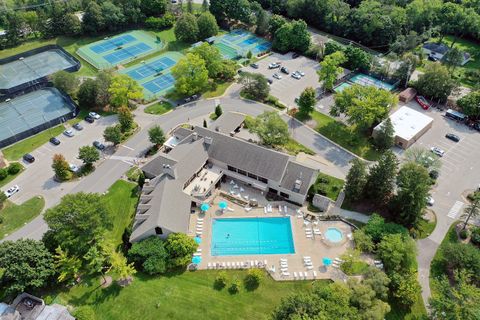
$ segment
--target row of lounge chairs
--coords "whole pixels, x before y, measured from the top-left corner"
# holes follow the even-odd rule
[[[254,260],[256,261],[250,260],[252,261],[238,262],[226,262],[208,263],[207,265],[207,269],[239,269],[258,268],[266,268],[267,264],[267,260],[262,261]]]
[[[203,225],[204,219],[202,218],[197,218],[196,227],[196,234],[197,236],[201,236],[203,232]]]

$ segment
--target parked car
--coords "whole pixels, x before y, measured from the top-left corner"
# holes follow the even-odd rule
[[[451,140],[455,142],[459,142],[460,141],[460,137],[454,134],[450,133],[449,133],[445,135],[446,138]]]
[[[282,72],[286,74],[289,74],[289,70],[285,67],[283,67],[279,70]]]
[[[24,160],[29,163],[33,163],[35,160],[34,156],[30,155],[32,154],[26,153],[28,154],[23,155],[23,160]]]
[[[61,143],[60,140],[55,137],[51,137],[49,141],[54,145],[59,145]]]
[[[72,137],[74,136],[74,133],[72,129],[68,129],[63,132],[65,136]]]
[[[268,66],[269,69],[275,69],[280,67],[280,64],[276,63],[270,63]]]
[[[426,199],[426,201],[428,206],[433,206],[435,201],[434,200],[431,196],[428,196]]]
[[[443,157],[443,156],[445,153],[445,151],[437,147],[433,147],[431,148],[431,152],[432,152],[437,155],[441,157]]]
[[[72,127],[79,131],[83,130],[83,126],[79,123],[77,123],[72,126]]]
[[[273,82],[273,80],[269,78],[267,78],[267,82],[270,84],[274,83]]]
[[[301,79],[301,75],[295,72],[294,71],[291,75],[291,77],[292,77],[298,80]]]
[[[89,112],[89,113],[88,115],[93,118],[97,120],[98,119],[100,118],[100,115],[95,112]]]
[[[292,59],[295,59],[299,57],[301,55],[295,52],[292,54]]]
[[[84,119],[85,121],[89,123],[93,123],[95,120],[94,118],[90,116],[86,116]]]
[[[282,79],[281,75],[280,75],[276,73],[274,73],[273,76],[273,78],[275,78],[279,80]]]
[[[79,171],[79,167],[77,165],[70,163],[69,166],[69,170],[74,173],[78,172]]]
[[[429,109],[431,105],[430,104],[426,99],[425,97],[417,95],[416,97],[415,95],[415,99],[420,106],[425,110],[427,110]]]
[[[297,70],[296,72],[295,70],[296,73],[303,77],[304,75],[305,77],[305,73],[302,71]]]
[[[258,69],[259,67],[260,66],[256,63],[254,63],[250,64],[251,67],[255,69]]]
[[[93,146],[100,150],[104,150],[105,149],[105,145],[98,141],[94,141],[93,144]]]
[[[18,185],[15,185],[11,187],[4,192],[5,196],[8,198],[9,198],[16,193],[20,191],[20,189]]]
[[[428,60],[435,62],[439,61],[439,59],[433,55],[431,54],[428,55]]]

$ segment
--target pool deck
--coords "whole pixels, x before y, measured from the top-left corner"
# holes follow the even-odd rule
[[[267,262],[265,268],[274,279],[279,281],[292,280],[319,279],[345,279],[346,277],[341,270],[332,266],[325,268],[322,262],[323,257],[327,257],[333,260],[340,257],[348,248],[353,248],[353,241],[348,237],[352,232],[351,226],[339,221],[320,221],[316,225],[312,223],[305,225],[303,217],[296,212],[299,207],[286,202],[270,202],[273,208],[273,212],[265,214],[262,200],[267,201],[258,193],[259,207],[248,210],[224,198],[218,192],[211,199],[211,208],[205,213],[198,211],[190,216],[190,235],[194,237],[198,219],[202,219],[203,230],[201,236],[202,241],[199,245],[202,261],[198,265],[198,269],[237,269],[251,267],[251,262],[257,266],[257,261],[261,263]],[[212,220],[218,218],[261,217],[281,217],[290,216],[295,250],[294,254],[239,255],[231,256],[211,256]],[[343,235],[342,241],[334,244],[324,239],[323,235],[329,227],[334,227],[342,231]],[[280,259],[287,259],[289,276],[282,275],[280,271]],[[305,229],[318,228],[322,234],[307,239]],[[313,269],[307,270],[302,259],[307,256],[311,258]],[[219,201],[228,201],[228,210],[221,211],[218,207]],[[288,208],[287,215],[283,214],[285,204]],[[278,207],[280,203],[283,208],[281,214]],[[231,267],[233,262],[236,267]],[[303,276],[298,276],[301,271]],[[305,212],[305,208],[300,209]],[[230,268],[226,266],[230,263]]]

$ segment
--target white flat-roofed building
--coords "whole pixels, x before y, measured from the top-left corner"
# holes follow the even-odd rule
[[[394,128],[395,144],[404,149],[406,149],[414,143],[427,131],[432,127],[433,121],[434,119],[420,112],[403,105],[402,107],[389,116]],[[374,137],[378,131],[383,125],[385,120],[375,127],[373,133]]]

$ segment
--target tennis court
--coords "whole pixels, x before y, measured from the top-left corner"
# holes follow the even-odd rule
[[[133,79],[137,81],[144,89],[144,97],[148,100],[164,95],[173,88],[175,84],[175,80],[173,76],[170,72],[172,67],[184,56],[177,52],[168,52],[157,57],[139,63],[129,68],[119,71],[120,73],[129,75]]]
[[[269,51],[271,47],[271,43],[247,31],[241,29],[237,29],[230,32],[230,33],[217,37],[218,40],[214,44],[220,51],[224,58],[231,59],[237,58],[239,56],[245,56],[250,50],[255,56],[263,52]]]
[[[58,49],[52,49],[28,56],[19,58],[13,61],[4,64],[0,66],[0,90],[12,88],[28,82],[33,82],[44,77],[52,74],[58,71],[74,67],[77,63],[72,57]]]
[[[82,47],[77,50],[78,55],[98,69],[104,69],[111,68],[117,65],[134,60],[162,49],[163,47],[163,43],[147,32],[135,30],[133,31],[109,38],[98,41]]]
[[[389,91],[392,91],[395,87],[395,86],[370,76],[362,73],[359,73],[349,79],[350,82],[364,86],[372,86]]]
[[[217,42],[213,45],[218,48],[222,56],[226,59],[234,59],[239,56],[239,52],[240,48],[236,49],[230,45],[222,42]]]
[[[45,88],[19,96],[7,101],[0,103],[0,146],[2,147],[27,137],[69,119],[71,114],[75,110],[75,106],[66,100],[58,90],[54,88]]]

